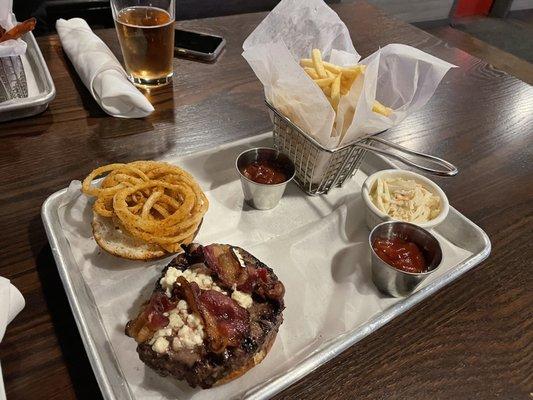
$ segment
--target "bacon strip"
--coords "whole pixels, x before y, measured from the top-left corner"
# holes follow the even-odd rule
[[[265,298],[280,301],[283,297],[285,290],[283,284],[279,281],[272,279],[266,268],[248,265],[243,269],[230,247],[231,246],[214,244],[202,248],[206,265],[216,273],[220,280],[226,287],[231,288],[235,284],[238,290],[248,293],[254,292]]]
[[[198,285],[194,282],[190,283],[184,277],[180,276],[176,281],[179,285],[174,286],[173,294],[185,300],[192,311],[202,319],[204,323],[204,328],[208,337],[211,350],[217,353],[222,352],[227,346],[228,342],[219,332],[215,318],[206,310],[204,308],[200,302],[199,298],[201,291]]]
[[[197,284],[188,282],[184,277],[178,277],[174,292],[177,296],[183,298],[188,304],[192,311],[200,316],[204,323],[204,328],[209,342],[210,350],[216,353],[220,353],[224,351],[227,346],[238,346],[241,340],[249,331],[249,316],[248,312],[229,297],[219,292],[211,290],[204,291],[200,290]]]
[[[230,246],[224,245],[211,245],[203,247],[203,252],[206,265],[216,273],[221,282],[229,288],[236,284],[240,277],[246,271],[240,264],[231,250]]]
[[[173,290],[173,297],[176,296],[181,299],[184,299],[193,312],[199,315],[200,312],[198,308],[198,298],[200,291],[199,286],[195,282],[189,283],[183,276],[179,276],[176,280]]]
[[[145,304],[144,308],[138,316],[127,324],[126,329],[126,334],[131,337],[132,337],[139,343],[145,342],[153,336],[154,332],[168,325],[169,321],[168,317],[164,316],[163,313],[173,309],[176,305],[162,293],[156,291],[152,296],[149,302]]]
[[[203,315],[209,315],[209,319],[215,322],[220,336],[224,338],[225,345],[234,346],[238,346],[243,338],[249,333],[249,328],[250,324],[248,311],[240,306],[231,298],[217,291],[212,290],[202,291],[199,298]]]
[[[26,33],[31,31],[35,28],[36,24],[36,19],[32,17],[32,18],[26,20],[18,24],[8,31],[4,31],[0,36],[0,43],[9,40],[14,39],[18,39]]]

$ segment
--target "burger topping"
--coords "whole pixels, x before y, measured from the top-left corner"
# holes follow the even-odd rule
[[[189,282],[195,282],[201,289],[206,290],[214,290],[222,292],[222,290],[219,286],[214,283],[212,277],[208,275],[198,272],[194,269],[190,268],[183,271],[173,267],[169,267],[166,272],[164,277],[160,278],[160,283],[166,293],[167,297],[171,297],[171,292],[175,282],[178,277],[182,276]]]
[[[284,288],[281,282],[272,279],[266,268],[258,267],[254,265],[248,265],[242,257],[238,257],[231,246],[227,245],[214,244],[207,246],[199,246],[195,249],[196,259],[199,252],[203,254],[205,263],[218,277],[224,286],[231,288],[235,287],[238,290],[249,294],[255,291],[262,296],[274,300],[282,300],[284,293]]]
[[[154,351],[161,354],[166,352],[171,348],[175,351],[182,349],[190,349],[203,344],[205,338],[210,351],[221,354],[228,346],[234,347],[240,346],[243,340],[250,335],[250,315],[248,311],[254,303],[252,293],[265,299],[282,300],[284,293],[284,285],[272,277],[267,268],[253,263],[229,245],[212,245],[203,247],[197,245],[185,253],[190,267],[186,269],[179,269],[183,264],[168,267],[160,282],[163,292],[158,292],[153,295],[149,303],[139,317],[128,324],[127,332],[139,342],[148,342]]]
[[[238,305],[236,301],[216,291],[211,290],[202,292],[199,298],[201,305],[201,310],[204,320],[209,320],[215,327],[211,326],[211,330],[207,329],[208,334],[216,346],[212,346],[213,351],[221,351],[227,346],[238,346],[249,330],[249,314],[244,308]],[[221,343],[223,344],[222,348],[218,348]]]
[[[155,352],[160,353],[164,353],[168,350],[169,344],[169,343],[167,339],[163,337],[158,337],[160,338],[157,338],[152,346],[152,348]]]
[[[137,318],[129,322],[126,327],[127,334],[135,339],[139,343],[144,342],[153,337],[154,332],[167,326],[169,322],[169,318],[165,314],[177,305],[173,302],[162,293],[155,293],[150,300],[145,306],[143,310]]]
[[[250,294],[246,293],[240,291],[235,289],[231,294],[231,298],[237,302],[240,306],[246,309],[247,309],[252,306],[253,302],[252,296]]]
[[[154,351],[158,353],[164,353],[169,350],[171,340],[173,350],[177,351],[183,348],[191,349],[203,343],[204,335],[204,328],[201,319],[197,316],[188,312],[188,307],[186,301],[180,300],[175,308],[168,312],[168,326],[155,332],[149,343]]]
[[[185,299],[192,311],[196,313],[202,318],[211,351],[218,353],[222,352],[228,346],[238,346],[243,337],[249,332],[249,313],[234,300],[224,294],[214,290],[201,290],[195,282],[189,283],[183,277],[179,277],[176,282],[180,285],[174,287],[174,294]]]
[[[228,287],[232,287],[246,271],[246,268],[242,268],[236,255],[230,250],[230,246],[226,245],[211,245],[202,247],[206,265],[215,273],[216,273],[222,283]]]

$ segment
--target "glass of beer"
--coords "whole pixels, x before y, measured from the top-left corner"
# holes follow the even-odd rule
[[[126,72],[133,83],[140,86],[151,87],[162,85],[169,83],[173,75],[174,33],[175,9],[175,0],[111,0],[111,6],[125,65]]]

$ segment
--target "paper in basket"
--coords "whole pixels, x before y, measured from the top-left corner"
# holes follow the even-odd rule
[[[324,59],[341,66],[352,66],[358,63],[360,58],[352,43],[348,29],[336,13],[321,0],[283,0],[260,24],[243,43],[244,56],[264,86],[266,98],[280,111],[324,146],[331,149],[353,142],[367,135],[375,134],[398,124],[410,114],[424,106],[431,97],[445,74],[453,65],[412,47],[398,44],[387,45],[362,61],[366,68],[365,73],[357,78],[347,95],[341,97],[337,115],[322,91],[299,65],[299,59],[308,58],[313,48],[321,50]],[[375,99],[394,110],[388,117],[371,111]]]
[[[4,42],[0,43],[0,57],[4,57],[17,56],[21,55],[25,53],[27,47],[26,42],[21,39],[15,40],[8,40]],[[14,14],[12,12],[12,0],[0,0],[0,26],[6,30],[8,30],[14,27],[16,23],[16,19]]]

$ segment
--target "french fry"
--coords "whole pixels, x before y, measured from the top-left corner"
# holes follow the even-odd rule
[[[307,74],[314,80],[320,79],[315,69],[311,67],[305,67],[304,69]]]
[[[364,69],[359,66],[355,66],[357,67],[345,68],[342,69],[341,92],[342,96],[346,94],[350,91],[351,87],[358,76],[362,74],[362,70]]]
[[[343,68],[322,60],[322,66],[323,64],[325,70],[330,72],[334,74],[335,75],[339,74],[341,72]],[[314,64],[312,59],[301,59],[299,64],[303,67],[314,67]]]
[[[339,74],[335,79],[332,84],[331,89],[331,98],[333,107],[337,112],[337,108],[340,100],[340,86],[341,78],[342,74]]]
[[[339,67],[333,64],[327,62],[323,62],[324,66],[324,67],[326,70],[331,72],[336,75],[342,72],[342,68]]]
[[[326,73],[329,78],[336,78],[336,74],[335,74],[328,70],[326,70]]]
[[[373,106],[372,111],[387,117],[392,113],[392,109],[388,107],[385,106],[376,100],[375,99]]]
[[[346,86],[342,85],[342,82],[341,85],[340,92],[341,96],[347,95],[349,92],[350,88]]]
[[[324,67],[322,59],[320,50],[316,49],[312,49],[312,57],[313,65],[316,71],[320,78],[327,78],[328,76]]]
[[[341,96],[345,96],[350,92],[351,88],[358,77],[364,74],[366,66],[361,64],[348,67],[341,67],[328,62],[323,61],[321,51],[313,48],[310,59],[301,59],[300,64],[305,71],[321,89],[335,111],[337,112]],[[390,108],[385,106],[376,100],[373,105],[372,111],[384,116],[388,116],[394,111]],[[354,110],[347,110],[344,120],[346,121],[353,119]]]
[[[328,87],[334,82],[335,78],[326,78],[322,79],[318,79],[314,80],[316,84],[322,88]]]
[[[364,67],[366,67],[362,65],[358,65],[354,67],[345,67],[341,68],[341,72],[342,72],[344,76],[354,78],[358,76],[360,74],[364,72]]]
[[[349,92],[354,81],[354,79],[349,77],[347,77],[343,74],[342,73],[341,80],[341,91]]]

